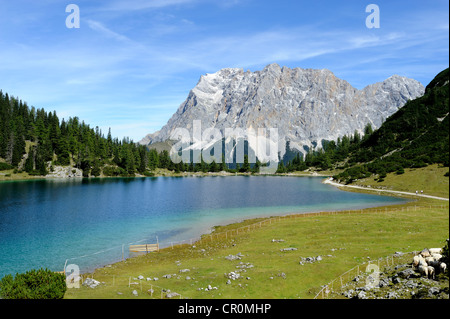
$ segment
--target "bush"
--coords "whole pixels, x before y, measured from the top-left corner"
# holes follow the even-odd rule
[[[14,277],[11,275],[7,275],[2,278],[0,282],[0,297],[6,299],[62,299],[67,289],[64,274],[56,273],[47,269],[42,269],[37,270],[34,269],[22,274],[18,274]]]
[[[9,163],[0,162],[0,171],[4,170],[8,170],[13,168],[14,167],[8,164]]]

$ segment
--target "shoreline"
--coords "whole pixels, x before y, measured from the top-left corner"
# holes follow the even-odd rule
[[[369,187],[358,186],[354,185],[345,185],[335,182],[328,178],[323,181],[324,184],[329,184],[336,187],[341,188],[349,188],[363,190],[367,191],[382,192],[392,193],[391,194],[414,196],[412,197],[418,198],[420,197],[434,199],[438,200],[449,201],[449,198],[447,198],[435,196],[423,194],[418,194],[409,192],[381,189],[377,189]]]
[[[197,234],[195,238],[191,238],[172,241],[164,241],[159,243],[160,247],[159,251],[168,251],[186,245],[194,246],[202,242],[206,238],[218,236],[222,235],[224,228],[238,229],[250,227],[261,222],[266,222],[269,220],[279,220],[303,215],[304,217],[343,214],[347,212],[350,213],[355,213],[362,212],[366,210],[377,209],[381,210],[386,209],[391,210],[398,206],[407,205],[416,201],[407,199],[403,196],[393,196],[406,201],[401,203],[389,204],[384,203],[379,205],[365,207],[363,208],[359,207],[349,208],[323,210],[323,209],[307,211],[298,211],[282,212],[269,215],[261,215],[245,218],[233,218],[233,220],[229,220],[222,223],[212,225],[204,225],[203,229],[195,232]],[[91,274],[100,269],[119,263],[145,255],[145,253],[138,253],[122,260],[118,260],[107,263],[104,263],[98,266],[94,266],[88,270],[80,273],[83,274]],[[301,175],[300,177],[325,177],[323,176],[317,176]],[[263,176],[279,176],[278,174],[276,175],[260,175]],[[240,224],[244,224],[245,226],[235,227]],[[326,179],[320,183],[326,184]],[[235,174],[231,174],[231,176],[235,176]],[[388,195],[380,195],[384,196]]]
[[[237,219],[234,221],[228,221],[214,225],[209,225],[207,230],[198,231],[198,236],[189,239],[179,240],[172,242],[169,241],[164,243],[160,250],[166,250],[178,246],[189,244],[190,240],[194,244],[202,240],[203,237],[214,236],[220,233],[221,228],[233,227],[233,225],[250,223],[255,220],[260,219],[267,220],[275,218],[285,218],[291,215],[301,215],[336,213],[347,211],[355,211],[379,207],[379,208],[398,205],[404,205],[408,203],[402,203],[400,204],[375,206],[362,208],[345,208],[337,210],[323,210],[304,212],[285,212],[278,214],[267,216],[257,216],[241,219]],[[324,178],[322,182],[346,191],[344,188],[349,188],[353,189],[357,192],[385,192],[384,196],[389,195],[404,199],[401,195],[407,195],[417,199],[421,198],[426,198],[449,201],[448,199],[429,195],[417,195],[413,193],[399,191],[375,189],[369,187],[365,187],[350,185],[343,185],[332,181],[328,178]],[[172,176],[168,176],[161,174],[153,177],[194,177],[217,176],[269,176],[314,177],[329,177],[329,175],[322,175],[303,172],[298,174],[293,173],[279,174],[262,174],[240,173],[218,172],[214,173],[210,172],[206,173],[200,172],[198,173],[186,173]],[[85,273],[92,273],[107,266],[122,262],[124,260],[117,260],[100,264],[82,272]],[[28,180],[75,180],[73,179],[82,180],[83,178],[78,178],[37,177],[33,177]],[[91,177],[96,179],[113,178],[130,178],[149,177],[141,175],[132,177]],[[140,256],[136,255],[124,259],[125,260]]]

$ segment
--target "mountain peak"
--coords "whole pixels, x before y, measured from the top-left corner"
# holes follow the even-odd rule
[[[394,113],[405,104],[407,100],[423,95],[424,91],[423,85],[412,79],[394,75],[384,81],[370,85],[362,90],[356,89],[346,81],[338,78],[328,69],[309,69],[281,67],[273,62],[260,71],[251,72],[238,68],[227,68],[201,76],[199,82],[169,121],[160,131],[151,135],[151,141],[155,142],[169,140],[176,127],[192,129],[193,120],[201,120],[202,130],[211,127],[217,128],[223,132],[225,128],[277,128],[279,137],[279,150],[283,155],[285,148],[285,142],[290,140],[290,146],[301,151],[320,145],[325,140],[335,140],[340,136],[353,134],[355,130],[362,132],[369,122],[374,129],[380,126],[385,119]],[[147,144],[148,138],[140,142]]]

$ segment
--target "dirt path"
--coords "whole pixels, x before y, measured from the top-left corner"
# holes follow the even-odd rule
[[[395,193],[399,194],[410,195],[420,197],[424,197],[429,198],[446,201],[450,200],[447,198],[440,197],[422,194],[419,194],[401,191],[387,190],[358,186],[350,185],[343,185],[336,182],[331,181],[330,179],[326,179],[323,183],[332,185],[336,187],[345,187],[359,189],[367,190],[371,190],[381,192]]]

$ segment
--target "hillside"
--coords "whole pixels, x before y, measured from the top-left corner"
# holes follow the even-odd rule
[[[27,103],[0,90],[0,179],[23,179],[35,176],[48,176],[65,177],[80,176],[87,177],[110,176],[119,176],[152,175],[149,171],[157,168],[166,169],[175,169],[166,151],[147,150],[145,146],[138,145],[128,138],[121,139],[113,138],[110,129],[106,137],[98,127],[94,129],[77,117],[60,120],[55,111],[49,112],[42,108],[29,107]]]
[[[405,170],[423,167],[433,164],[438,164],[447,168],[449,164],[449,70],[447,69],[437,75],[426,88],[425,94],[421,97],[409,101],[398,111],[387,119],[375,132],[370,125],[366,126],[362,136],[356,132],[352,135],[340,138],[336,141],[326,142],[321,149],[308,153],[304,160],[298,156],[281,167],[278,171],[304,170],[310,166],[320,170],[326,170],[334,174],[334,178],[342,182],[351,183],[359,179],[373,176],[381,183],[388,173],[394,172],[399,175],[403,174]]]

